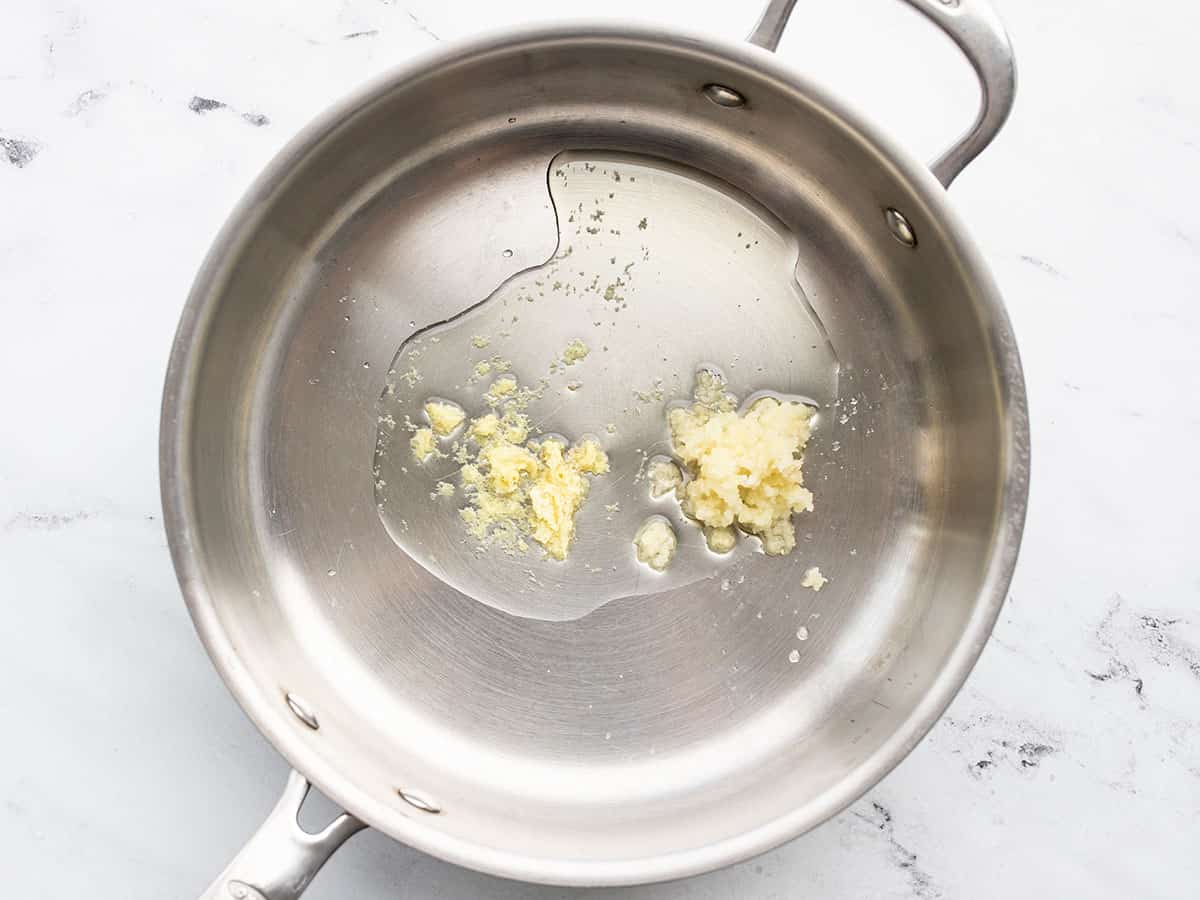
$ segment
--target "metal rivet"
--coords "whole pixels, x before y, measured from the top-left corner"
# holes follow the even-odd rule
[[[745,105],[746,100],[740,93],[722,85],[711,83],[702,88],[705,96],[717,105],[727,108],[737,108]]]
[[[917,243],[917,237],[913,228],[904,215],[894,208],[886,208],[884,212],[886,221],[890,231],[897,240],[908,247],[915,247]]]
[[[286,703],[294,715],[309,728],[313,730],[319,730],[319,723],[315,715],[311,711],[303,700],[288,692],[285,696]]]
[[[402,789],[397,789],[398,796],[410,805],[419,810],[431,814],[440,814],[442,810],[434,801],[426,796],[415,792]]]

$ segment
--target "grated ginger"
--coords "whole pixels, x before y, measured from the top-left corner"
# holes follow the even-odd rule
[[[433,432],[439,436],[446,436],[450,434],[462,424],[466,417],[465,411],[457,404],[445,401],[435,400],[429,400],[423,405],[426,415],[432,427]]]
[[[588,347],[582,340],[574,339],[566,346],[562,353],[562,361],[565,365],[570,366],[584,359],[589,355],[590,351]]]
[[[544,547],[549,555],[560,560],[565,558],[574,535],[574,517],[589,492],[589,484],[584,474],[600,475],[608,471],[607,455],[592,441],[586,441],[573,447],[564,454],[562,444],[554,440],[546,440],[539,446],[540,467],[534,472],[529,489],[530,508],[529,515],[533,539]]]
[[[492,410],[469,421],[465,435],[477,448],[466,450],[459,477],[468,503],[459,513],[470,534],[483,545],[497,545],[509,552],[524,552],[529,546],[525,538],[533,538],[553,559],[565,559],[575,535],[575,517],[591,488],[587,476],[601,475],[609,471],[608,457],[596,441],[588,438],[568,448],[563,441],[549,437],[539,443],[527,442],[531,426],[524,409],[532,393],[520,388],[515,378],[507,375],[494,381],[484,398]]]
[[[518,382],[514,377],[506,375],[494,381],[485,394],[484,398],[486,403],[493,408],[500,405],[504,400],[517,392]]]
[[[424,461],[431,456],[438,453],[437,443],[431,428],[422,428],[416,429],[410,440],[410,446],[414,456],[419,461]]]

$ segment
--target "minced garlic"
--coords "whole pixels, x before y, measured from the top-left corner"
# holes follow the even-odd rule
[[[670,410],[668,420],[675,452],[692,473],[692,480],[676,489],[684,513],[707,527],[710,546],[724,547],[733,535],[716,531],[735,527],[759,537],[767,555],[785,555],[795,548],[795,537],[791,514],[812,509],[812,493],[803,486],[803,451],[809,438],[813,411],[803,404],[762,397],[744,415],[736,412],[737,399],[726,391],[723,379],[714,372],[699,372],[692,406]]]
[[[736,530],[731,527],[725,527],[705,527],[704,532],[705,540],[710,550],[719,554],[731,553],[736,544]]]
[[[646,472],[650,493],[653,498],[658,498],[677,489],[682,482],[682,474],[678,466],[672,461],[665,457],[654,457],[648,464]]]
[[[652,516],[643,522],[635,534],[633,541],[637,559],[656,571],[662,572],[671,564],[677,548],[677,537],[669,521],[661,516]]]
[[[814,566],[806,570],[801,582],[802,587],[809,588],[816,592],[820,591],[829,580],[821,573],[820,568]]]

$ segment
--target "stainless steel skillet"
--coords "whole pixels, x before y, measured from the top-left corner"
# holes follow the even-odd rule
[[[793,3],[772,2],[747,47],[629,27],[524,30],[450,48],[370,85],[307,128],[269,167],[227,223],[195,281],[173,349],[163,403],[161,469],[165,517],[182,590],[208,652],[240,704],[296,770],[280,806],[204,896],[296,898],[335,847],[366,823],[434,856],[504,877],[574,885],[625,884],[679,877],[733,863],[803,833],[851,803],[901,760],[945,709],[987,640],[1014,567],[1027,494],[1029,433],[1017,347],[992,278],[944,197],[944,188],[995,135],[1013,102],[1014,72],[1008,41],[993,14],[978,0],[908,0],[961,46],[983,85],[979,119],[929,172],[834,98],[780,66],[770,55]],[[811,395],[823,408],[806,465],[819,505],[798,523],[800,550],[784,560],[744,551],[727,560],[690,557],[682,581],[656,582],[529,562],[541,592],[515,588],[507,562],[452,558],[453,530],[422,489],[394,495],[423,525],[417,538],[381,516],[372,465],[387,374],[415,334],[459,335],[458,324],[496,314],[499,292],[590,238],[570,225],[571,191],[591,192],[629,226],[609,225],[602,238],[643,252],[625,311],[598,326],[578,403],[559,407],[555,427],[575,432],[631,406],[628,392],[643,390],[696,364],[721,364],[738,394],[773,388]],[[530,372],[577,310],[540,297],[515,322],[511,356]],[[618,471],[661,436],[661,404],[651,391],[606,444]],[[294,820],[309,779],[349,812],[323,833],[306,836]],[[625,522],[580,518],[580,558],[626,539]],[[820,595],[799,588],[800,573],[815,561],[832,580]],[[454,354],[427,360],[430,391],[449,380]]]

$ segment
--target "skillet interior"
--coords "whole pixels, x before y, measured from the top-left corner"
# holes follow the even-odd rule
[[[986,639],[1010,575],[1024,506],[1026,449],[1019,363],[995,288],[930,176],[819,91],[783,74],[764,52],[614,30],[545,32],[463,48],[364,91],[287,148],[231,222],[199,276],[173,357],[164,417],[164,495],[177,565],[200,632],[236,697],[289,760],[353,813],[404,842],[471,867],[531,880],[584,884],[630,882],[688,874],[748,856],[815,825],[854,799],[907,753],[949,701]],[[806,467],[818,498],[803,556],[834,578],[819,595],[798,588],[799,567],[759,559],[743,590],[722,591],[716,578],[649,597],[624,597],[570,622],[514,617],[457,592],[395,545],[377,517],[370,470],[381,387],[394,352],[412,332],[481,300],[516,271],[545,262],[558,243],[545,185],[549,161],[565,150],[635,153],[691,167],[760,205],[795,239],[797,276],[841,363],[837,392],[862,404],[851,431],[825,416],[837,456],[815,454]],[[915,249],[896,241],[883,220],[886,207],[902,209],[920,240]],[[749,101],[740,110],[716,106],[701,90],[711,81],[736,87]],[[321,722],[314,732],[287,711],[285,692],[302,696]],[[754,333],[755,319],[735,311],[704,328]],[[427,815],[400,799],[397,787],[434,799],[442,814]],[[631,355],[610,360],[618,385]],[[356,297],[351,323],[338,298]]]

